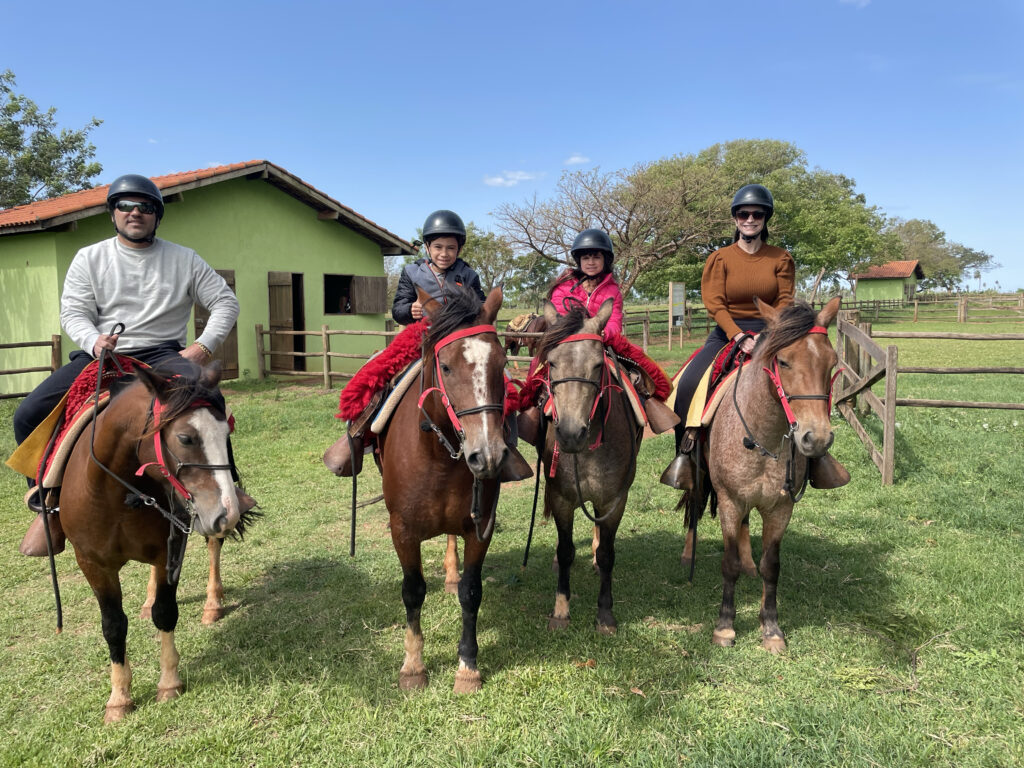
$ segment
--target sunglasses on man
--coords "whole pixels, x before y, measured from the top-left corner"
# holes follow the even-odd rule
[[[765,211],[761,210],[751,211],[746,211],[740,210],[735,213],[735,218],[742,220],[752,219],[756,221],[760,221],[764,219],[766,215]]]
[[[157,210],[155,204],[148,202],[141,202],[125,200],[118,200],[115,204],[116,209],[125,213],[130,213],[136,209],[143,214],[154,214]]]

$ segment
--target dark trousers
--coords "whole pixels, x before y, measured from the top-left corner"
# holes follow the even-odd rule
[[[720,326],[716,326],[708,336],[703,346],[689,362],[678,384],[676,399],[672,407],[682,420],[675,428],[676,448],[678,452],[685,430],[685,423],[690,404],[701,379],[718,354],[731,341]],[[765,327],[765,322],[760,318],[734,320],[742,330],[758,333]]]
[[[16,443],[20,445],[49,414],[70,388],[74,381],[86,366],[96,358],[81,350],[76,350],[69,355],[69,363],[61,367],[40,384],[20,403],[13,417],[13,426]],[[178,354],[183,348],[175,342],[169,342],[155,347],[124,353],[153,366],[165,360],[170,366],[177,362],[172,358],[178,357],[185,366],[192,365]]]

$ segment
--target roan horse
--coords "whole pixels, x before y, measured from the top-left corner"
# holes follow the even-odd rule
[[[838,359],[826,332],[839,310],[840,298],[836,296],[817,314],[803,303],[777,310],[761,301],[756,303],[767,325],[760,336],[749,364],[737,372],[731,395],[727,391],[709,427],[706,456],[724,542],[722,565],[723,594],[719,617],[713,633],[713,644],[731,647],[735,642],[735,586],[740,570],[753,577],[759,574],[751,555],[749,514],[755,506],[762,517],[762,554],[759,569],[763,584],[760,618],[763,648],[777,654],[787,647],[778,620],[776,596],[780,569],[780,544],[795,505],[806,486],[808,459],[821,457],[830,448],[834,437],[830,422],[832,372]],[[692,539],[688,537],[684,563],[693,556]]]
[[[561,317],[550,302],[544,309],[548,327],[538,349],[538,366],[547,366],[549,396],[553,399],[552,424],[546,431],[543,460],[546,471],[544,516],[554,515],[558,533],[557,556],[558,575],[554,610],[549,620],[549,629],[567,628],[569,621],[570,571],[575,555],[572,531],[575,508],[581,507],[594,524],[595,563],[600,575],[596,630],[611,635],[618,629],[612,610],[612,577],[615,537],[635,474],[637,457],[642,435],[626,397],[612,378],[612,360],[607,357],[601,333],[612,312],[612,301],[605,301],[592,319],[579,305]],[[587,513],[586,502],[593,504],[594,516]]]
[[[418,296],[431,323],[423,341],[420,385],[408,388],[378,441],[383,495],[389,512],[392,541],[403,570],[402,598],[406,609],[405,655],[399,678],[401,689],[422,688],[428,683],[422,658],[423,640],[420,616],[426,590],[421,561],[421,542],[443,534],[462,536],[465,542],[464,568],[457,588],[463,616],[454,691],[460,693],[480,690],[482,683],[477,664],[477,617],[482,594],[481,568],[491,540],[500,485],[499,473],[509,451],[503,436],[506,358],[493,323],[502,301],[501,289],[493,289],[482,306],[478,298],[466,291],[455,292],[444,307],[421,291]],[[332,470],[333,447],[323,459]]]
[[[106,705],[105,722],[118,721],[134,708],[131,692],[131,669],[126,657],[127,618],[123,610],[119,571],[130,559],[154,565],[159,580],[151,617],[160,634],[161,646],[157,701],[173,700],[183,692],[173,634],[178,620],[177,579],[189,531],[220,538],[236,527],[240,514],[227,448],[229,428],[217,386],[221,372],[218,364],[189,376],[164,377],[158,370],[136,369],[136,380],[120,389],[75,445],[64,473],[60,515],[65,533],[74,546],[76,558],[99,603],[103,633],[111,656],[111,695]]]

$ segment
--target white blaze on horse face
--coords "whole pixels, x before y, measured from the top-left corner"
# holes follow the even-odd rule
[[[488,393],[488,369],[491,356],[495,350],[494,345],[475,337],[469,337],[463,340],[462,351],[463,357],[470,369],[470,374],[473,387],[474,405],[486,405],[491,403]],[[487,420],[483,421],[486,430]]]
[[[227,448],[229,429],[227,421],[217,419],[208,408],[198,408],[189,415],[188,422],[201,438],[206,464],[228,466],[230,465]],[[234,527],[239,517],[239,507],[230,469],[219,469],[211,471],[220,492],[220,502],[227,514],[229,529]],[[215,521],[208,519],[205,523],[209,526]],[[212,511],[219,516],[220,510]]]

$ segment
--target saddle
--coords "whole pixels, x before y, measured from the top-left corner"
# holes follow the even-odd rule
[[[539,316],[533,313],[525,313],[516,316],[507,324],[507,331],[515,333],[524,331],[529,324]]]
[[[731,340],[719,353],[703,373],[689,405],[684,426],[688,428],[707,427],[711,422],[717,408],[725,395],[731,391],[735,376],[741,364],[746,364],[746,360],[739,361],[746,356],[740,355],[739,346]],[[692,358],[677,373],[672,380],[673,389],[672,402],[676,396],[676,391],[684,373],[693,362]]]
[[[98,402],[96,398],[98,360],[88,364],[76,378],[69,390],[47,417],[17,449],[5,463],[26,477],[41,478],[43,490],[60,488],[66,463],[77,440],[93,419],[109,402],[111,385],[124,374],[112,364],[102,374]],[[144,363],[128,356],[118,355],[118,361],[125,374],[131,373],[138,367],[149,367]]]
[[[368,408],[362,417],[353,423],[349,433],[355,435],[369,423],[369,433],[380,434],[386,427],[403,396],[418,376],[422,367],[423,359],[417,359],[391,380],[386,387],[374,395]]]

